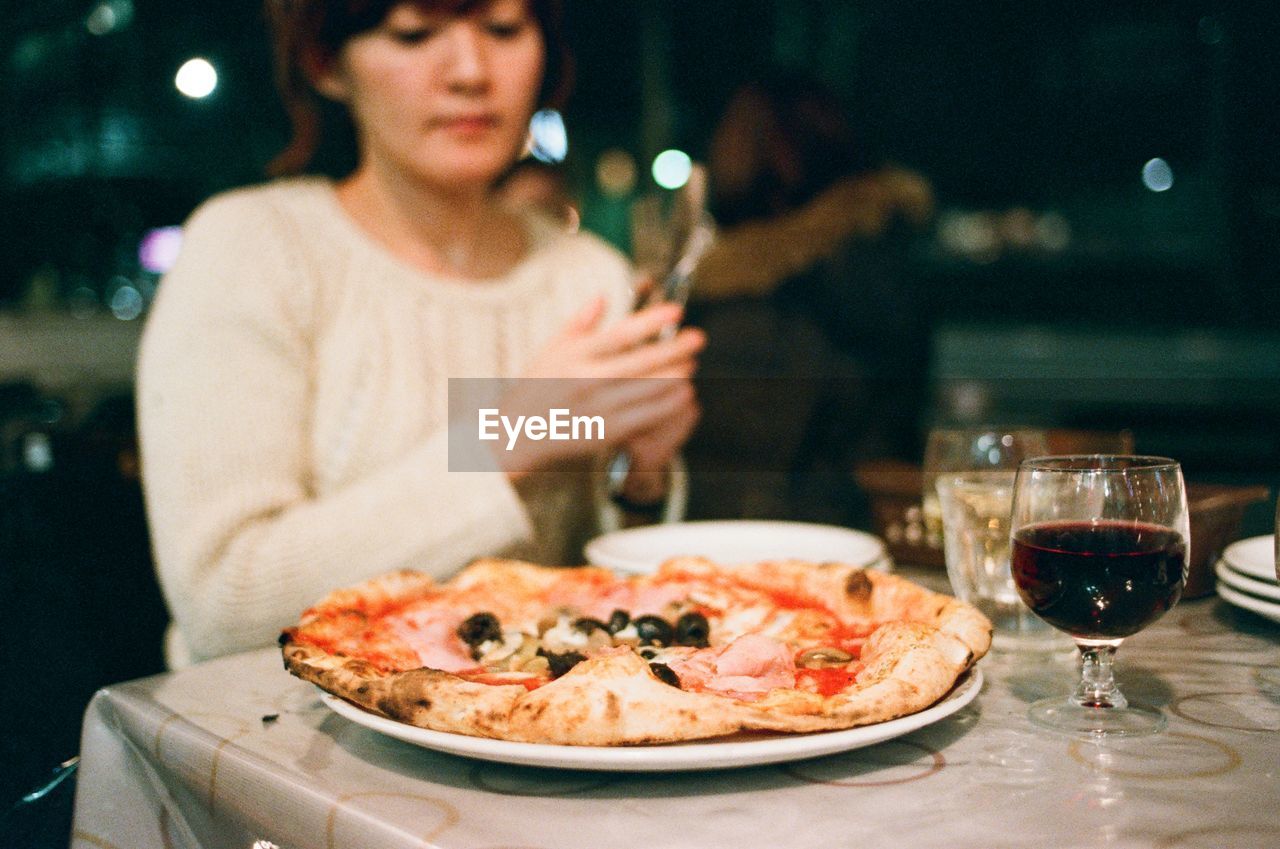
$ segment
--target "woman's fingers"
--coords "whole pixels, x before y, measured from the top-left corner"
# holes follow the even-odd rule
[[[673,396],[670,400],[671,405],[653,428],[641,431],[626,440],[623,446],[632,459],[632,469],[636,471],[664,470],[669,462],[687,441],[701,416],[701,410],[691,389],[682,396]]]
[[[652,274],[644,272],[639,272],[634,276],[632,286],[634,307],[638,309],[650,304],[658,297],[658,282]]]
[[[653,379],[614,381],[593,400],[593,406],[602,411],[606,424],[606,440],[611,446],[627,441],[644,432],[653,430],[693,402],[694,393],[689,380]]]
[[[510,474],[519,475],[548,465],[566,456],[595,455],[625,444],[635,444],[641,467],[661,468],[662,457],[672,455],[684,441],[697,417],[697,404],[691,380],[684,378],[617,378],[539,379],[520,381],[500,402],[499,407],[510,422],[529,416],[548,416],[548,411],[558,409],[576,418],[592,419],[598,417],[603,423],[602,433],[563,441],[522,439],[498,452],[500,466]]]
[[[596,365],[600,372],[619,377],[641,378],[663,376],[684,376],[692,371],[695,356],[706,344],[705,334],[698,328],[683,328],[671,339],[640,346],[601,361]]]
[[[611,326],[595,334],[590,346],[592,353],[602,357],[620,353],[641,345],[655,338],[664,328],[677,323],[681,318],[683,310],[679,305],[670,303],[661,303],[629,315]]]
[[[669,339],[659,338],[662,330],[677,325],[683,309],[677,304],[662,303],[633,314],[608,327],[599,327],[605,312],[604,300],[598,297],[577,313],[534,361],[525,373],[526,377],[606,378],[629,377],[686,377],[692,373],[694,366],[693,358],[705,344],[705,335],[699,330],[686,327]]]

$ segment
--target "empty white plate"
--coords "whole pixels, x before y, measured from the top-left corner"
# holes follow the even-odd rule
[[[1239,572],[1259,580],[1275,583],[1277,579],[1275,559],[1274,535],[1263,535],[1237,541],[1226,548],[1221,556],[1228,565]]]
[[[882,541],[876,536],[847,528],[802,522],[735,520],[674,523],[623,530],[598,537],[587,544],[585,554],[589,563],[622,572],[651,573],[664,561],[677,556],[701,556],[726,565],[766,560],[799,559],[821,562],[834,561],[887,571],[891,564]]]

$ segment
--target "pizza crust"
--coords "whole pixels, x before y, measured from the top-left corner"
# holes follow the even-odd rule
[[[891,575],[838,564],[776,561],[739,567],[734,574],[827,600],[835,613],[852,618],[899,619],[880,626],[865,641],[855,690],[826,697],[797,689],[776,689],[754,702],[673,687],[656,678],[647,661],[629,649],[613,649],[582,662],[557,679],[530,691],[520,684],[484,684],[431,668],[386,673],[366,661],[329,653],[293,639],[298,629],[287,629],[281,640],[285,666],[291,673],[374,713],[424,728],[514,741],[597,746],[661,743],[716,737],[742,731],[808,732],[840,729],[879,722],[920,711],[944,697],[960,676],[990,647],[991,625],[975,608]],[[489,593],[499,586],[546,587],[564,575],[564,570],[489,559],[466,570],[447,586]],[[397,573],[354,588],[338,591],[308,611],[300,628],[357,601],[403,599],[439,587],[410,573]],[[702,559],[679,558],[664,565],[664,570],[706,574],[722,568]]]

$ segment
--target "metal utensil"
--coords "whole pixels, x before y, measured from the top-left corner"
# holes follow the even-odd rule
[[[22,796],[0,815],[0,825],[6,825],[12,816],[38,803],[52,792],[60,785],[76,773],[80,759],[76,755],[55,767],[49,777],[37,787]]]

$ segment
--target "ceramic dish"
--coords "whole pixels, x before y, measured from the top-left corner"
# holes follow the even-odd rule
[[[1220,558],[1237,572],[1262,581],[1276,582],[1277,578],[1275,559],[1274,535],[1262,535],[1238,541],[1225,548]]]
[[[981,671],[975,668],[963,675],[949,694],[938,703],[918,713],[877,724],[836,731],[808,734],[741,734],[711,740],[659,745],[605,747],[556,745],[514,742],[449,733],[420,728],[377,716],[327,693],[320,697],[325,705],[344,718],[379,733],[435,751],[494,762],[550,768],[632,772],[723,769],[793,761],[857,749],[893,739],[942,720],[963,708],[977,696],[984,680]]]
[[[702,556],[726,565],[774,559],[800,559],[818,562],[833,561],[886,570],[891,565],[884,544],[877,536],[842,527],[798,522],[737,520],[675,523],[649,526],[619,531],[598,537],[587,544],[585,554],[589,563],[622,572],[637,574],[652,572],[665,560],[679,556]]]
[[[1243,575],[1232,569],[1223,561],[1219,561],[1215,568],[1215,572],[1220,582],[1224,583],[1234,589],[1280,603],[1280,584],[1273,582],[1265,582]]]
[[[1236,590],[1219,583],[1218,593],[1224,600],[1235,606],[1257,614],[1280,624],[1280,603],[1273,603]]]

